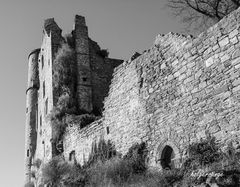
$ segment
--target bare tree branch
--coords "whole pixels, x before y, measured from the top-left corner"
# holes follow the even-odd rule
[[[190,24],[187,26],[189,29],[189,26],[194,27],[193,31],[199,30],[197,32],[204,31],[199,27],[205,25],[204,29],[210,26],[220,20],[231,12],[239,7],[240,7],[240,0],[167,0],[167,6],[171,11],[173,15],[177,16],[181,16],[183,22]]]

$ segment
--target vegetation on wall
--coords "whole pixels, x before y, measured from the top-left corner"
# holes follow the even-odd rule
[[[131,180],[134,175],[140,175],[139,169],[135,166],[141,162],[141,166],[145,165],[145,160],[142,159],[146,153],[146,148],[144,143],[140,144],[137,144],[130,148],[126,156],[122,158],[116,151],[114,145],[110,141],[106,141],[102,139],[96,144],[93,144],[91,154],[88,161],[81,167],[81,166],[75,163],[74,164],[70,164],[63,159],[64,158],[58,156],[54,158],[48,163],[43,166],[42,171],[42,178],[43,184],[47,184],[51,187],[60,186],[70,187],[75,186],[81,187],[88,186],[105,186],[108,184],[116,185],[125,183]],[[142,175],[146,170],[146,167],[141,167],[141,171]]]
[[[42,160],[38,159],[36,159],[35,161],[34,159],[33,166],[34,166],[38,169],[39,169],[42,163]]]
[[[29,182],[25,184],[24,187],[35,187],[34,183],[33,182]]]
[[[201,166],[206,166],[210,164],[215,163],[221,160],[223,155],[220,149],[220,145],[218,144],[217,143],[214,137],[209,136],[205,139],[203,139],[199,142],[191,143],[193,144],[189,145],[188,150],[189,158],[185,161],[184,166],[186,169],[190,169],[192,170],[200,167]]]
[[[100,139],[98,143],[94,142],[92,145],[92,148],[87,163],[84,164],[87,165],[92,165],[99,161],[104,162],[116,156],[117,153],[114,145],[108,139],[107,143],[104,139]]]
[[[53,63],[53,81],[54,99],[55,105],[49,116],[50,121],[51,119],[52,131],[52,141],[53,145],[57,146],[61,140],[64,133],[70,117],[68,116],[74,116],[78,115],[79,119],[80,126],[84,127],[97,119],[93,114],[89,114],[84,111],[79,111],[76,93],[77,93],[77,72],[75,47],[74,40],[73,36],[69,34],[70,35],[66,35],[65,41],[66,42],[62,44],[57,53],[55,59]],[[57,154],[60,150],[55,150]]]
[[[240,185],[240,175],[239,152],[231,144],[226,147],[224,151],[220,149],[220,144],[216,142],[214,138],[208,136],[208,138],[197,143],[191,144],[188,149],[189,155],[188,159],[183,164],[181,168],[169,170],[163,170],[163,172],[148,170],[146,163],[147,149],[146,143],[137,144],[133,145],[123,157],[117,153],[112,143],[102,140],[97,144],[93,144],[91,154],[88,161],[82,167],[77,164],[69,164],[61,157],[56,157],[46,165],[42,171],[45,185],[47,183],[50,187],[61,186],[70,187],[74,186],[87,187],[96,187],[109,186],[116,187],[131,186],[154,187],[167,187],[171,186],[186,187],[201,185],[215,185],[227,187]]]

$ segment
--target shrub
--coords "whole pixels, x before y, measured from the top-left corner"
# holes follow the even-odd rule
[[[89,156],[89,158],[86,164],[86,166],[89,166],[94,164],[100,161],[100,162],[104,162],[116,156],[116,151],[115,147],[111,142],[109,139],[107,142],[103,139],[100,139],[98,143],[96,145],[95,141],[92,145],[92,149],[91,152]]]
[[[123,159],[127,161],[132,168],[134,173],[138,174],[141,173],[145,172],[147,168],[146,164],[146,160],[147,152],[146,144],[147,143],[143,142],[139,144],[137,143],[130,147],[127,153],[124,157]]]
[[[54,61],[53,70],[53,87],[55,95],[54,99],[57,103],[51,112],[49,116],[53,130],[53,143],[56,144],[64,133],[66,126],[65,120],[64,118],[66,114],[77,114],[76,90],[77,77],[76,66],[76,60],[75,53],[74,49],[70,48],[68,44],[64,43],[59,49]]]
[[[71,169],[70,165],[66,162],[64,161],[62,157],[54,157],[53,159],[48,162],[48,163],[43,166],[42,171],[42,179],[44,184],[49,184],[53,187],[58,187],[62,186],[64,177],[66,175],[71,171]]]
[[[53,68],[53,86],[55,93],[58,97],[65,93],[71,94],[75,93],[77,80],[76,60],[76,58],[75,51],[68,46],[65,42],[58,51],[55,58]],[[69,95],[73,98],[75,97],[71,95]]]
[[[79,119],[81,119],[79,121],[81,129],[82,128],[86,127],[88,125],[93,122],[97,119],[98,119],[95,115],[91,114],[81,114],[83,115],[79,115]]]
[[[76,56],[74,47],[74,39],[72,35],[67,35],[65,39],[67,43],[63,43],[61,47],[58,52],[54,61],[53,70],[53,80],[54,100],[56,103],[56,105],[51,112],[49,116],[51,123],[53,131],[53,145],[57,145],[59,141],[61,141],[63,135],[65,131],[67,124],[67,115],[79,115],[79,122],[82,128],[86,126],[90,123],[96,120],[95,116],[91,114],[86,114],[86,111],[78,111],[78,104],[76,96],[77,88],[77,79]],[[56,154],[62,153],[61,150],[56,149]]]
[[[220,147],[216,142],[214,137],[209,136],[207,139],[203,140],[201,140],[201,142],[194,143],[190,145],[188,149],[189,157],[185,162],[184,164],[184,168],[187,169],[193,169],[193,170],[200,167],[212,164],[212,163],[220,161],[222,159],[222,155],[220,151]]]
[[[88,163],[86,165],[88,168],[88,184],[94,186],[107,186],[110,184],[118,186],[119,185],[127,184],[131,181],[133,176],[138,175],[144,175],[146,171],[147,167],[145,163],[145,159],[147,154],[146,145],[145,143],[138,144],[134,144],[129,150],[127,154],[122,158],[116,156],[116,152],[114,146],[109,142],[106,143],[103,139],[97,144],[93,144],[91,153],[89,159]]]
[[[33,182],[29,182],[25,184],[24,187],[35,187],[34,183]]]
[[[87,174],[88,178],[87,183],[90,186],[107,186],[110,184],[120,185],[127,181],[131,178],[132,174],[132,169],[125,160],[124,160],[120,158],[116,157],[104,162],[100,161],[96,162],[87,169]]]
[[[35,161],[34,159],[33,166],[35,166],[39,169],[42,163],[41,159],[36,159]]]
[[[86,172],[81,166],[77,164],[72,164],[74,165],[70,165],[70,172],[63,177],[63,183],[65,186],[72,187],[84,187],[86,184],[86,179],[87,181],[86,175],[87,177]]]

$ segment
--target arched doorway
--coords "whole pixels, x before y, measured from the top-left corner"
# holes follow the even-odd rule
[[[174,164],[173,160],[175,156],[173,149],[168,145],[166,145],[163,149],[161,155],[161,162],[160,162],[163,169],[172,169],[174,168]]]

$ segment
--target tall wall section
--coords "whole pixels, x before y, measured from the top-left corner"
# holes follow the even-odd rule
[[[104,99],[107,95],[109,91],[109,87],[111,83],[112,76],[114,68],[121,64],[124,61],[117,59],[113,59],[106,57],[104,57],[100,55],[101,51],[101,49],[98,44],[90,39],[89,40],[89,51],[90,55],[91,73],[92,96],[93,113],[97,115],[101,115],[103,110],[103,105]]]
[[[52,137],[52,131],[50,121],[48,116],[56,103],[56,96],[55,92],[53,88],[53,73],[54,61],[57,52],[63,40],[63,38],[61,34],[61,30],[56,23],[53,18],[44,20],[43,35],[43,39],[39,56],[38,61],[39,79],[38,102],[38,108],[37,143],[37,153],[34,159],[40,159],[44,161],[47,161],[51,159],[54,152],[53,146],[51,141]]]
[[[109,95],[106,99],[104,117],[104,125],[110,127],[110,132],[108,138],[113,140],[120,151],[125,152],[132,142],[145,140],[148,144],[150,153],[149,156],[149,164],[155,166],[160,164],[161,152],[166,145],[171,146],[175,153],[176,162],[182,159],[187,146],[192,142],[204,137],[209,133],[224,142],[233,137],[239,130],[239,124],[240,102],[239,98],[240,88],[240,56],[239,42],[240,36],[239,32],[240,14],[240,10],[237,10],[214,26],[194,39],[177,35],[171,33],[165,36],[158,36],[153,47],[135,60],[119,67],[115,71]],[[132,108],[136,112],[132,114]]]
[[[38,104],[37,106],[38,94],[39,83],[38,68],[38,58],[40,50],[41,49],[37,49],[32,51],[29,55],[28,60],[28,80],[26,94],[26,114],[25,139],[25,182],[30,182],[31,178],[31,168],[33,164],[33,159],[35,155],[37,143],[36,138],[37,140],[37,128],[36,130],[37,122],[37,116],[38,110],[37,112]]]
[[[54,106],[56,106],[57,99],[59,95],[53,86],[54,67],[56,63],[55,59],[59,48],[60,48],[62,43],[66,42],[62,36],[62,31],[52,17],[44,21],[43,34],[43,41],[38,56],[36,59],[38,81],[38,87],[36,90],[36,105],[33,105],[37,108],[36,119],[36,126],[34,129],[35,135],[34,139],[36,148],[36,154],[33,155],[35,160],[39,159],[45,162],[49,160],[57,153],[55,148],[56,146],[52,140],[53,131],[49,115]],[[78,68],[78,89],[84,91],[79,94],[80,100],[85,102],[85,104],[81,105],[80,109],[92,109],[88,112],[92,112],[101,115],[104,97],[107,95],[111,81],[113,69],[122,62],[121,60],[113,59],[101,56],[99,53],[101,49],[98,44],[89,38],[87,27],[85,23],[85,18],[81,16],[75,16],[75,25],[73,33],[73,38],[75,39],[76,61],[76,68]],[[32,74],[29,73],[30,79]],[[85,87],[87,91],[84,93]],[[32,69],[32,66],[28,67]]]
[[[205,137],[210,134],[225,143],[237,136],[240,126],[240,121],[239,117],[240,109],[240,51],[239,44],[240,36],[239,32],[240,20],[240,10],[237,10],[209,29],[201,34],[196,39],[175,34],[159,35],[156,40],[153,47],[136,59],[132,61],[125,62],[117,67],[114,72],[113,77],[108,96],[105,100],[101,134],[107,139],[112,140],[118,151],[124,154],[133,143],[143,141],[147,142],[149,151],[148,162],[150,166],[160,167],[161,157],[164,147],[168,145],[173,149],[174,153],[173,163],[177,167],[185,156],[186,147],[192,142]],[[67,143],[75,146],[70,149],[88,145],[83,142],[93,141],[93,136],[87,136],[86,132],[92,125],[81,130],[80,135],[75,135],[83,139],[79,143],[74,145],[75,140]],[[79,150],[79,155],[88,154],[88,150]],[[68,136],[64,138],[67,140]]]

